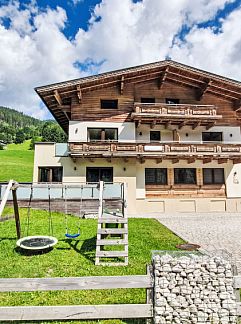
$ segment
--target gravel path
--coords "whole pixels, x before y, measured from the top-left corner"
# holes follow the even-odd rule
[[[208,251],[225,250],[230,253],[231,253],[233,261],[237,266],[238,273],[241,274],[241,214],[235,213],[228,213],[224,214],[220,213],[213,214],[209,213],[191,214],[192,213],[185,214],[181,214],[157,216],[157,218],[160,222],[182,238],[190,243],[201,244],[201,248]]]

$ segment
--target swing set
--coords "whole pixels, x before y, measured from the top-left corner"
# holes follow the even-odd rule
[[[8,198],[10,191],[12,191],[14,212],[16,228],[17,236],[18,240],[16,244],[20,248],[28,250],[40,250],[49,249],[56,245],[58,241],[53,235],[53,226],[51,206],[51,188],[52,187],[48,186],[48,220],[49,236],[36,235],[34,236],[29,236],[30,223],[31,219],[31,212],[33,197],[34,186],[31,184],[30,191],[30,195],[28,203],[27,212],[26,227],[26,231],[25,236],[21,238],[21,229],[19,213],[18,207],[17,194],[18,183],[12,180],[11,180],[8,185],[6,190],[2,201],[0,205],[0,217]],[[68,209],[67,192],[68,188],[66,185],[64,188],[64,197],[65,225],[66,232],[65,233],[65,237],[68,239],[75,239],[80,237],[81,216],[79,217],[77,227],[77,232],[70,232],[70,227],[68,218]],[[81,185],[80,200],[80,214],[84,218],[83,207],[83,185]]]

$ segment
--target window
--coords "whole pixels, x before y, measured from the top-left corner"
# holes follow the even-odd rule
[[[196,169],[194,168],[185,168],[187,169],[179,168],[175,168],[174,171],[174,183],[177,184],[196,184]]]
[[[165,168],[146,168],[145,171],[145,184],[148,185],[166,185],[167,183],[167,169]]]
[[[100,181],[109,182],[113,182],[113,169],[111,166],[110,168],[106,167],[101,168],[95,167],[87,167],[86,170],[86,182],[92,182],[96,183]]]
[[[207,185],[212,184],[224,184],[224,169],[220,168],[207,168],[203,169],[203,183]]]
[[[151,97],[147,97],[145,98],[141,98],[141,103],[155,103],[155,98]]]
[[[101,109],[118,109],[118,100],[116,99],[107,100],[105,99],[101,99]]]
[[[88,141],[117,141],[118,139],[118,129],[116,128],[88,128],[87,133],[88,131]]]
[[[221,142],[222,140],[222,132],[203,132],[202,135],[202,141],[205,142]]]
[[[161,139],[161,135],[160,131],[150,131],[150,141],[160,141]]]
[[[169,104],[179,104],[180,102],[180,100],[175,98],[166,98],[166,103]]]
[[[63,167],[39,167],[39,182],[62,182],[63,174]]]

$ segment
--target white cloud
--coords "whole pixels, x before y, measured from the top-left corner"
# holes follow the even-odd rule
[[[240,29],[241,7],[232,13],[222,21],[222,27],[217,35],[212,28],[198,28],[198,24],[211,20],[216,16],[218,10],[223,9],[226,4],[235,0],[145,0],[135,3],[130,0],[104,0],[95,7],[90,20],[88,30],[79,29],[72,41],[65,37],[63,31],[68,21],[65,10],[59,6],[55,10],[48,8],[43,12],[39,9],[34,1],[24,9],[20,10],[18,2],[14,1],[4,6],[0,6],[0,105],[6,105],[40,117],[46,117],[46,109],[40,109],[39,100],[33,90],[34,86],[75,78],[82,75],[162,60],[168,55],[178,61],[228,76],[241,79],[240,62],[241,38]],[[182,42],[177,38],[184,24],[191,29]],[[87,64],[87,71],[81,71],[73,64],[78,61]],[[3,21],[7,16],[11,22],[9,28],[4,28]]]

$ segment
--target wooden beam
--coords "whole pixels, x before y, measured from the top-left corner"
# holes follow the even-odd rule
[[[57,89],[56,91],[55,89],[54,94],[55,99],[60,107],[61,106],[62,106],[63,103],[62,102],[61,96],[60,95]]]
[[[212,158],[204,158],[203,160],[203,164],[211,163],[212,162]]]
[[[200,126],[201,124],[201,122],[199,121],[197,122],[195,122],[192,126],[192,130],[193,130]]]
[[[211,122],[213,123],[209,123],[206,127],[206,130],[208,130],[214,126],[215,124],[215,122]]]
[[[165,70],[165,71],[162,72],[158,81],[159,84],[158,85],[159,90],[161,89],[163,85],[165,80],[166,80],[167,74],[169,70],[169,68],[168,66]]]
[[[113,305],[83,305],[77,306],[73,305],[63,306],[20,306],[0,307],[0,321],[16,321],[20,320],[24,322],[29,321],[34,321],[67,320],[71,320],[104,319],[143,318],[153,318],[153,308],[152,304],[115,304]]]
[[[196,161],[195,157],[190,157],[187,161],[188,164],[194,163]]]
[[[178,126],[178,129],[181,129],[186,125],[187,121],[185,121],[181,122]]]
[[[237,158],[232,160],[233,162],[233,164],[240,164],[241,162],[241,158]]]
[[[171,121],[170,120],[166,122],[165,125],[165,129],[169,129],[167,128],[171,125]]]
[[[235,100],[233,104],[234,110],[237,111],[241,110],[241,99],[237,100]]]
[[[222,158],[218,159],[218,164],[221,164],[229,162],[228,161],[228,159],[226,158]]]
[[[173,159],[172,160],[172,164],[175,164],[179,162],[179,159],[177,158]]]
[[[197,90],[197,100],[200,101],[204,95],[208,90],[210,87],[212,83],[211,79],[210,81],[209,79],[206,83]]]
[[[79,85],[77,87],[77,95],[79,103],[82,103],[82,91]]]
[[[18,205],[16,189],[14,188],[12,188],[12,193],[13,201],[14,211],[15,221],[17,237],[19,240],[21,237],[21,232],[20,219]]]
[[[129,159],[126,157],[124,157],[123,160],[126,164],[127,163],[129,162]]]
[[[153,120],[150,126],[151,130],[152,129],[156,126],[156,120]]]
[[[121,78],[120,87],[120,94],[123,95],[124,89],[124,74]]]
[[[157,158],[156,160],[156,164],[158,164],[162,162],[162,158]]]
[[[138,128],[141,126],[141,120],[139,120],[135,122],[135,127]]]

